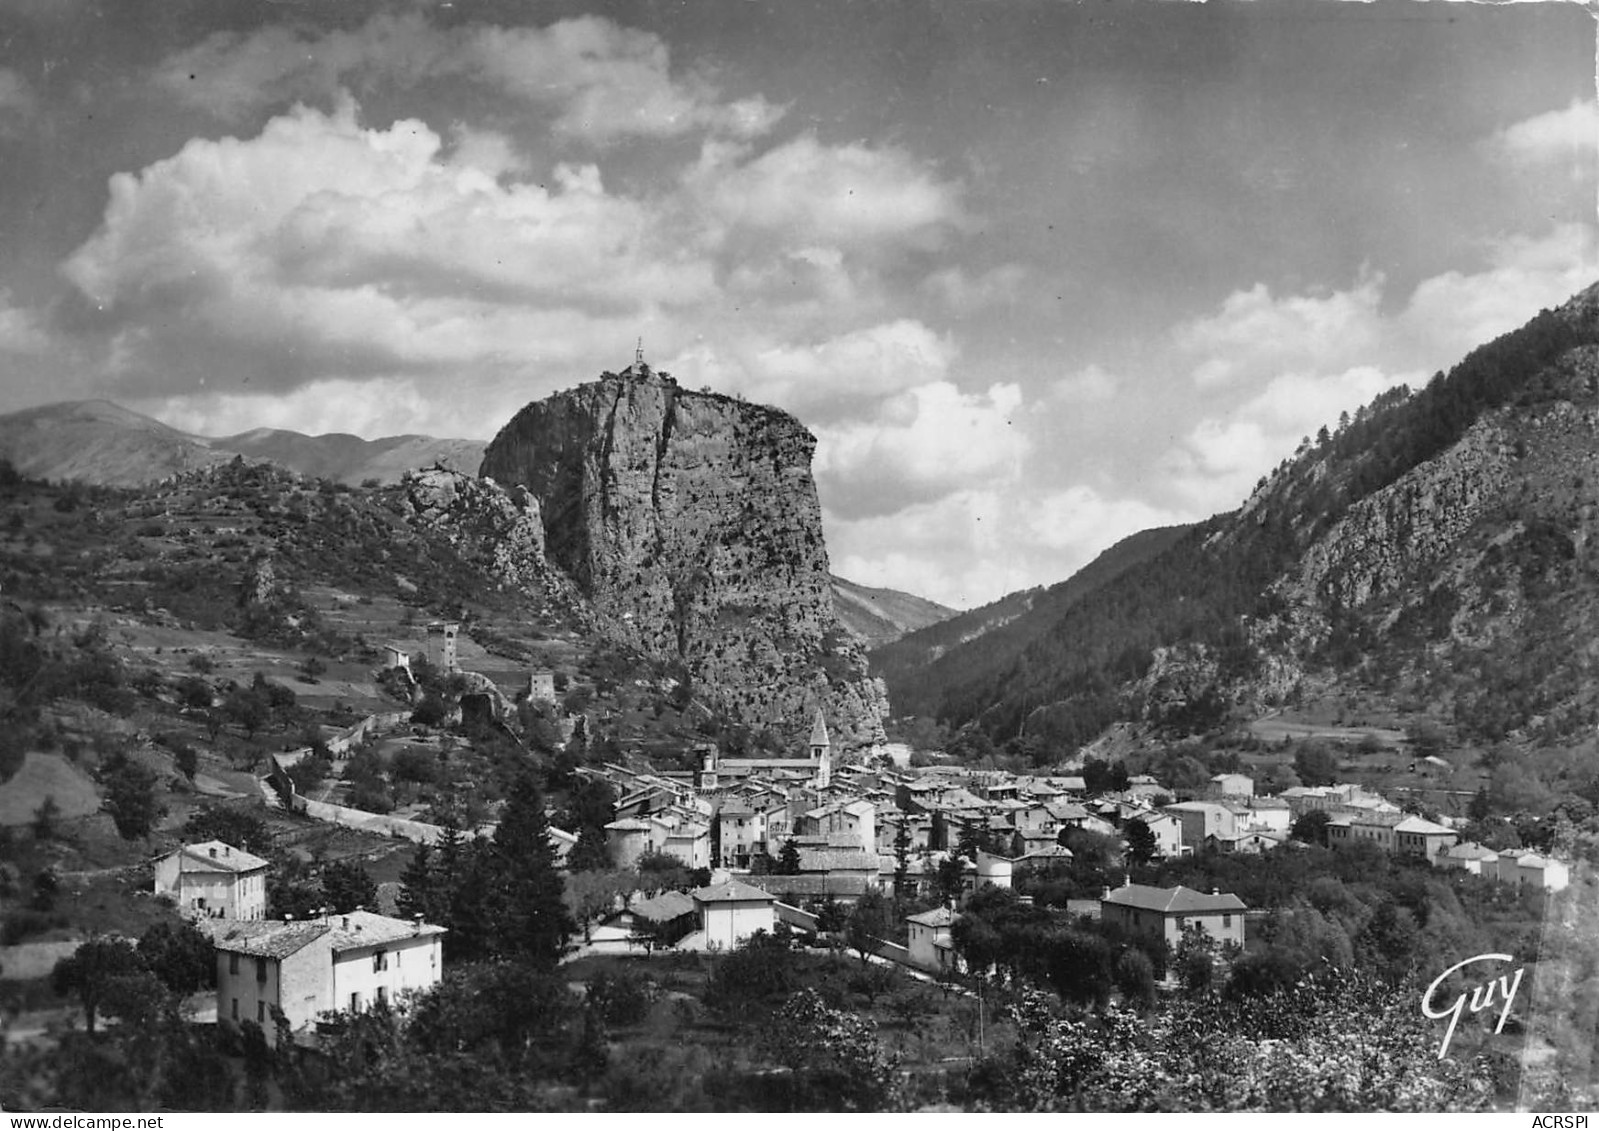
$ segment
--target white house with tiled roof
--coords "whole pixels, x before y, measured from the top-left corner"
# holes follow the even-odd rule
[[[1498,859],[1497,853],[1479,844],[1472,842],[1465,842],[1447,848],[1433,859],[1434,865],[1441,868],[1461,870],[1480,875]]]
[[[1183,855],[1182,821],[1176,815],[1156,810],[1148,810],[1129,817],[1127,821],[1136,821],[1148,827],[1155,839],[1155,854],[1160,857],[1177,857]]]
[[[1552,891],[1563,890],[1569,883],[1569,867],[1562,862],[1527,849],[1498,852],[1496,860],[1483,862],[1481,869],[1481,875],[1515,886],[1533,886]]]
[[[170,896],[184,914],[199,918],[258,920],[265,918],[268,861],[220,841],[209,841],[181,847],[155,861],[154,869],[154,890],[156,894]]]
[[[1236,797],[1246,798],[1254,796],[1254,780],[1247,775],[1239,773],[1218,773],[1210,778],[1210,788],[1213,795],[1219,797]]]
[[[730,797],[722,803],[717,815],[719,855],[718,863],[727,867],[748,868],[753,856],[767,850],[766,814],[744,797]]]
[[[242,921],[213,928],[212,939],[217,958],[217,1017],[220,1024],[235,1025],[248,1021],[260,1024],[269,1042],[276,1042],[276,1013],[281,1012],[294,1032],[310,1027],[322,1013],[362,1010],[438,984],[442,973],[442,927],[359,911],[343,915],[300,921]]]
[[[1214,892],[1207,894],[1183,887],[1159,888],[1142,885],[1127,884],[1117,889],[1107,889],[1100,901],[1100,917],[1103,922],[1116,923],[1133,933],[1160,936],[1172,947],[1180,945],[1184,928],[1193,925],[1201,926],[1210,937],[1219,943],[1231,941],[1242,947],[1245,940],[1244,917],[1247,907],[1235,894]]]
[[[700,932],[705,948],[729,950],[759,931],[772,932],[774,895],[735,879],[696,890],[690,894],[700,914]]]
[[[939,907],[919,914],[907,916],[907,949],[914,964],[928,971],[946,971],[953,967],[955,958],[951,936],[951,928],[961,915],[947,907]]]
[[[1403,854],[1420,856],[1430,862],[1440,853],[1459,842],[1459,834],[1453,829],[1427,820],[1411,814],[1394,825],[1395,851]]]
[[[1177,818],[1181,825],[1183,846],[1194,852],[1204,847],[1207,838],[1212,836],[1231,837],[1238,832],[1237,816],[1228,806],[1214,802],[1196,801],[1187,801],[1164,806],[1163,811]]]

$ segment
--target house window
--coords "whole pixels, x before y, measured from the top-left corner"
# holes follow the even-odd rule
[[[388,969],[388,957],[387,952],[379,951],[373,955],[373,972],[380,972]]]
[[[257,1022],[264,1023],[266,1019],[266,1003],[263,1001],[258,1001],[257,1006]]]
[[[232,952],[229,956],[229,973],[236,976],[239,972],[239,955]]]
[[[265,983],[267,980],[267,959],[263,957],[258,957],[256,961],[256,979],[258,983]]]
[[[388,987],[384,986],[379,986],[376,991],[377,1001],[381,1004],[386,1004],[388,1000]]]
[[[1222,928],[1230,928],[1231,924],[1231,914],[1223,914],[1222,919]]]
[[[350,996],[350,1011],[358,1013],[361,1008],[361,1000],[359,992],[352,992]]]
[[[237,1020],[239,1015],[238,1002],[238,998],[231,998],[231,1017],[233,1020]]]

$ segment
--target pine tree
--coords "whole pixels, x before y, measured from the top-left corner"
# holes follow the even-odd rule
[[[975,863],[979,852],[985,848],[984,842],[986,838],[976,825],[970,822],[965,822],[962,826],[955,851],[955,855],[963,857]]]
[[[396,901],[400,914],[407,918],[421,917],[425,922],[438,923],[441,918],[431,848],[427,843],[421,841],[401,877],[401,889]]]
[[[801,868],[801,862],[798,848],[794,841],[788,840],[784,845],[779,854],[777,861],[776,873],[780,875],[799,875]]]
[[[489,909],[492,950],[506,957],[523,957],[539,965],[554,966],[565,949],[567,937],[577,930],[563,897],[564,883],[556,867],[542,795],[532,774],[524,772],[513,786],[484,861],[491,898]]]
[[[573,872],[602,871],[612,868],[611,854],[604,831],[591,826],[584,826],[579,834],[577,843],[573,847],[567,861],[569,870]]]
[[[324,894],[333,911],[337,913],[345,913],[361,908],[372,910],[376,907],[377,891],[375,883],[362,865],[355,862],[338,861],[329,864],[323,869],[321,880]]]
[[[496,880],[500,870],[488,841],[474,840],[462,844],[456,855],[453,876],[445,887],[442,880],[439,899],[443,914],[443,924],[451,932],[445,936],[446,956],[451,962],[476,961],[499,953],[495,940],[495,910],[498,906]]]
[[[1145,865],[1151,862],[1158,853],[1159,849],[1157,839],[1148,824],[1139,820],[1129,820],[1123,828],[1122,832],[1127,845],[1128,860],[1137,865]]]
[[[1468,807],[1467,816],[1474,821],[1484,821],[1492,814],[1492,801],[1485,786],[1481,786]]]
[[[895,899],[900,900],[905,898],[908,887],[910,838],[907,820],[903,816],[898,824],[893,842],[895,865],[893,877]]]
[[[438,844],[437,881],[441,890],[448,892],[461,877],[466,841],[453,812],[441,823]]]

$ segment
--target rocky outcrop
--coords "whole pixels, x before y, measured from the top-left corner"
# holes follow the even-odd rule
[[[577,604],[573,587],[545,559],[544,528],[539,501],[523,488],[504,489],[495,483],[442,467],[406,473],[400,484],[400,496],[409,521],[443,536],[464,559],[481,564],[491,576],[512,587]]]
[[[1415,578],[1451,554],[1464,534],[1491,508],[1501,503],[1509,478],[1512,459],[1504,432],[1496,425],[1484,421],[1447,452],[1354,506],[1304,553],[1292,586],[1301,594],[1340,609],[1360,608],[1377,596],[1413,584]]]
[[[527,489],[541,504],[546,556],[570,577],[617,634],[650,657],[684,664],[699,694],[712,698],[738,722],[796,731],[820,704],[840,744],[860,745],[877,739],[886,705],[881,687],[867,675],[864,653],[837,621],[811,463],[816,440],[788,414],[720,395],[685,391],[667,376],[640,366],[528,405],[500,431],[487,450],[480,475],[499,484]]]

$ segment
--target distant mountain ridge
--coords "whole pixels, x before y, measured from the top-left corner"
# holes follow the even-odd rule
[[[946,620],[956,615],[958,611],[927,599],[892,589],[863,586],[833,574],[832,579],[835,606],[842,623],[871,649],[891,643],[909,633]]]
[[[18,471],[31,478],[55,481],[76,480],[92,484],[128,487],[138,486],[229,460],[233,455],[213,448],[210,441],[179,430],[105,400],[51,404],[0,416],[0,457],[7,458]]]
[[[260,429],[211,441],[214,447],[256,459],[277,463],[301,474],[356,485],[373,479],[383,484],[397,482],[405,472],[435,465],[474,474],[487,445],[481,441],[410,434],[367,440],[348,434],[334,433],[314,437],[289,430]]]
[[[53,481],[76,480],[93,484],[126,487],[139,486],[243,456],[250,460],[272,462],[293,471],[354,486],[373,479],[383,484],[397,483],[405,471],[437,464],[475,474],[486,445],[480,441],[409,435],[367,440],[341,432],[316,436],[278,429],[259,429],[216,439],[185,432],[104,399],[48,405],[0,416],[0,458],[8,459],[25,476]]]
[[[398,483],[407,471],[436,466],[476,476],[488,444],[482,441],[410,434],[367,440],[344,432],[313,436],[289,430],[262,428],[224,437],[207,437],[185,432],[106,400],[56,403],[0,416],[0,455],[29,478],[55,481],[74,480],[97,485],[137,487],[243,457],[250,462],[268,462],[299,474],[356,486],[374,481],[384,486]],[[831,577],[834,607],[841,624],[870,648],[954,614],[954,610],[907,593],[858,585],[843,578]]]

